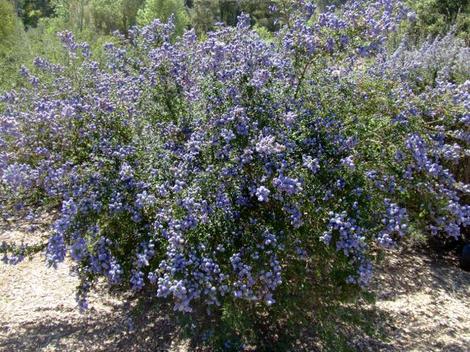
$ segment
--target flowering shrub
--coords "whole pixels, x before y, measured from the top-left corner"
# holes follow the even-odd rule
[[[285,22],[272,41],[264,41],[249,27],[249,18],[241,16],[236,28],[221,28],[199,41],[193,30],[174,40],[172,24],[156,21],[147,27],[131,29],[128,39],[117,35],[114,42],[106,45],[107,60],[103,63],[93,62],[87,44],[75,42],[71,32],[59,35],[69,55],[68,63],[57,66],[39,58],[35,60],[36,72],[21,71],[32,87],[3,94],[0,136],[1,194],[4,214],[24,214],[42,204],[59,209],[46,250],[47,263],[54,266],[70,254],[81,281],[76,298],[83,309],[87,306],[86,295],[101,276],[112,286],[138,291],[148,288],[161,298],[172,298],[175,310],[189,313],[202,307],[210,311],[250,315],[259,312],[281,312],[285,306],[300,311],[316,306],[323,290],[331,301],[350,296],[370,282],[375,256],[381,248],[389,248],[411,231],[424,230],[456,237],[469,220],[469,207],[459,204],[461,188],[446,167],[446,160],[458,159],[464,151],[447,134],[446,123],[460,128],[462,143],[468,143],[468,85],[442,84],[421,94],[411,92],[405,80],[377,72],[390,72],[382,59],[386,37],[406,15],[405,9],[395,1],[382,0],[373,2],[351,2],[342,10],[316,14],[312,3],[296,2],[285,11],[272,7]],[[5,261],[14,260],[21,249],[5,244]]]
[[[466,46],[463,40],[456,37],[453,32],[450,32],[442,37],[438,37],[425,41],[421,47],[417,49],[410,46],[406,37],[392,55],[385,55],[383,63],[379,66],[382,70],[381,75],[385,72],[390,76],[401,80],[415,91],[432,88],[439,82],[463,83],[468,77],[468,73],[470,70],[470,48]]]

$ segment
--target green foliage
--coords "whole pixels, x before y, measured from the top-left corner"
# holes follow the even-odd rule
[[[174,24],[176,28],[176,33],[181,34],[186,26],[189,24],[189,17],[183,0],[146,0],[142,9],[139,10],[137,14],[137,24],[144,25],[151,23],[155,19],[159,19],[165,22],[173,15],[174,17]]]
[[[70,0],[53,0],[54,10],[56,17],[45,19],[46,26],[55,31],[68,30],[72,30],[79,33],[88,33],[85,38],[96,37],[90,34],[109,34],[113,31],[118,30],[125,33],[131,26],[136,24],[136,18],[138,10],[143,4],[144,0]]]
[[[144,0],[120,0],[116,1],[112,0],[92,0],[90,4],[90,12],[93,22],[95,28],[101,32],[107,34],[117,30],[125,33],[129,27],[136,24],[136,18],[139,7],[143,4]]]
[[[237,2],[228,0],[220,0],[219,3],[220,21],[228,25],[232,26],[236,25],[237,20],[237,16],[241,13],[240,6],[240,1]],[[258,2],[263,4],[263,1]]]
[[[127,29],[132,26],[137,24],[137,14],[139,9],[144,5],[145,1],[146,0],[122,0],[121,9],[123,16],[122,14],[123,24],[124,28]]]
[[[408,1],[408,6],[417,12],[416,22],[409,27],[409,32],[414,35],[417,41],[430,35],[434,36],[448,32],[452,28],[463,38],[470,43],[470,4],[469,0],[423,0],[413,1]]]
[[[0,66],[2,71],[0,77],[0,92],[4,86],[5,88],[13,86],[15,83],[14,77],[22,61],[22,56],[25,49],[23,45],[24,33],[23,27],[16,14],[13,4],[7,0],[0,0]]]
[[[220,22],[221,10],[219,6],[219,2],[215,0],[194,0],[193,6],[190,10],[191,23],[198,33],[205,33],[212,29],[215,22]],[[228,8],[226,8],[225,16],[228,16]]]
[[[264,27],[269,31],[274,31],[276,27],[274,22],[274,18],[268,7],[274,2],[270,0],[251,1],[249,0],[234,1],[230,0],[194,0],[190,6],[191,23],[198,33],[204,33],[213,29],[214,23],[221,22],[229,26],[235,26],[237,22],[237,17],[242,13],[246,13],[250,15],[252,23],[260,27]]]
[[[45,21],[48,28],[55,32],[67,29],[77,32],[81,32],[87,29],[92,29],[92,20],[90,12],[90,0],[53,0],[54,11],[56,16]]]
[[[15,6],[15,10],[23,23],[25,27],[36,27],[41,19],[42,18],[51,16],[53,13],[53,8],[52,4],[50,0],[16,0],[13,2]]]
[[[241,7],[241,11],[249,14],[252,19],[258,26],[262,26],[266,28],[270,31],[275,31],[276,27],[274,20],[275,19],[268,7],[274,2],[270,0],[261,0],[256,2],[250,1],[240,1]]]
[[[11,39],[14,35],[16,31],[16,23],[17,21],[14,6],[7,0],[0,0],[0,45],[5,46]]]
[[[274,40],[274,38],[273,33],[269,31],[266,27],[256,24],[253,26],[253,30],[257,32],[258,34],[263,40],[270,41]]]
[[[122,31],[126,29],[124,22],[123,14],[121,10],[122,6],[122,1],[106,0],[92,0],[90,6],[90,11],[93,19],[94,25],[97,29],[104,33],[110,33],[116,30],[120,30]]]

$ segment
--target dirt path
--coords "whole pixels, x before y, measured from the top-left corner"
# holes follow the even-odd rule
[[[47,268],[41,256],[36,256],[31,260],[27,260],[15,266],[0,265],[0,351],[186,351],[185,344],[174,340],[175,332],[168,317],[142,314],[142,321],[135,321],[129,316],[130,305],[123,300],[108,295],[91,297],[91,311],[81,315],[76,308],[74,294],[77,278],[70,275],[67,261],[54,270]],[[436,261],[417,253],[402,254],[392,253],[384,263],[377,276],[376,291],[378,295],[376,325],[385,332],[387,338],[383,341],[358,336],[353,342],[357,351],[453,351],[465,352],[470,350],[470,273],[464,272],[447,260]],[[0,234],[0,242],[20,239],[25,235],[23,229],[4,229]]]

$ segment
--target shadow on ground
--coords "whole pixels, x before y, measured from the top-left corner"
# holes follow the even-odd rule
[[[136,310],[125,306],[114,306],[107,312],[97,312],[92,309],[76,318],[64,317],[58,311],[56,319],[53,312],[45,312],[49,318],[38,321],[29,321],[9,332],[9,326],[3,327],[1,332],[4,337],[0,339],[0,351],[41,351],[45,350],[64,351],[151,351],[155,352],[178,351],[179,349],[176,339],[177,333],[168,316],[156,314],[156,310],[148,310],[153,313],[142,314],[137,318]]]
[[[459,269],[452,260],[431,258],[416,252],[391,252],[377,271],[376,280],[372,288],[377,296],[376,304],[361,303],[337,308],[324,323],[330,325],[320,330],[317,326],[307,327],[302,339],[290,351],[387,351],[391,352],[412,351],[437,351],[466,352],[470,343],[470,274]],[[179,333],[171,316],[171,305],[155,306],[155,302],[149,301],[116,300],[100,301],[98,309],[91,308],[86,314],[80,314],[69,304],[62,304],[56,300],[45,304],[39,286],[50,279],[36,263],[32,262],[16,269],[9,274],[5,272],[3,277],[11,281],[4,281],[3,294],[14,292],[6,301],[8,316],[0,316],[0,351],[150,351],[154,352],[197,351],[188,341],[178,340]],[[66,287],[63,280],[65,272],[53,279],[56,286],[44,286],[44,292],[51,290],[73,293],[74,281]],[[35,290],[25,291],[26,286],[35,276],[31,273],[38,274],[39,281]],[[30,298],[12,299],[21,294],[30,294]],[[19,277],[20,272],[28,274]],[[30,306],[28,300],[35,301]]]

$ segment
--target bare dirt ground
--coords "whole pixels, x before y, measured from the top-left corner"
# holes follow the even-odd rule
[[[167,315],[151,315],[143,308],[139,320],[129,314],[132,303],[121,298],[102,294],[91,297],[91,309],[85,314],[80,313],[76,307],[74,290],[77,284],[77,278],[70,275],[68,262],[63,263],[55,270],[46,267],[42,256],[36,255],[30,260],[26,260],[14,266],[0,263],[0,351],[190,351],[186,342],[176,340],[177,333]],[[470,351],[470,274],[459,269],[452,258],[436,260],[414,251],[406,253],[392,252],[378,270],[374,289],[377,294],[377,303],[371,308],[374,312],[374,324],[385,336],[380,339],[358,335],[352,341],[355,351],[446,351],[465,352]],[[0,228],[0,241],[18,241],[27,236],[24,228],[11,226]],[[42,234],[35,232],[38,240]]]
[[[451,257],[436,259],[414,251],[401,253],[395,252],[390,254],[378,271],[375,287],[377,294],[376,310],[381,318],[374,323],[382,327],[387,337],[386,344],[376,344],[378,351],[428,351],[465,352],[470,351],[470,273],[459,269],[456,258]]]
[[[131,300],[127,300],[122,297],[106,294],[104,290],[99,290],[100,294],[94,293],[90,294],[90,309],[85,313],[79,312],[75,299],[75,289],[78,284],[78,279],[71,271],[71,262],[67,260],[55,269],[46,266],[44,255],[38,254],[31,259],[27,259],[15,265],[6,265],[0,262],[0,351],[97,351],[138,351],[173,352],[186,351],[185,342],[176,340],[176,332],[168,316],[143,313],[138,321],[135,317],[136,306]],[[0,227],[0,241],[19,243],[23,240],[31,244],[45,241],[44,233],[38,230],[31,233],[27,231],[28,224],[18,226],[2,223]]]

